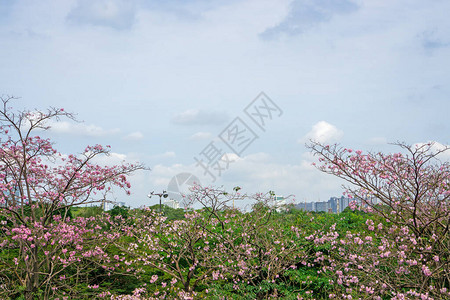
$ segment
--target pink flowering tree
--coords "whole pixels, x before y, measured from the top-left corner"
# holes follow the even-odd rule
[[[218,210],[228,208],[227,204],[239,198],[236,192],[227,194],[218,189],[196,187],[188,198],[194,202],[200,198],[214,205],[199,211],[187,211],[184,219],[168,222],[165,217],[149,209],[145,209],[142,213],[133,218],[133,225],[127,233],[134,238],[134,242],[119,246],[132,259],[128,264],[142,270],[150,268],[150,272],[156,272],[151,276],[150,284],[158,286],[153,288],[154,292],[151,296],[165,298],[168,294],[174,296],[195,295],[195,290],[200,286],[212,281],[213,273],[217,268],[217,260],[218,248],[222,246],[217,239],[218,235],[212,232],[211,227],[215,226],[220,215],[224,214]]]
[[[299,227],[283,227],[287,223],[277,222],[274,217],[274,208],[270,207],[271,193],[251,195],[239,194],[239,187],[229,193],[219,188],[195,186],[186,200],[187,204],[199,203],[203,205],[202,209],[185,213],[185,219],[168,222],[162,217],[150,211],[136,219],[130,231],[135,241],[127,244],[122,250],[135,259],[129,264],[143,270],[148,267],[156,273],[151,276],[149,289],[153,291],[152,297],[179,297],[189,295],[195,298],[199,292],[210,297],[221,297],[226,294],[237,297],[251,290],[255,297],[281,296],[274,283],[281,280],[287,270],[296,268],[297,263],[306,262],[308,249],[301,244],[304,234]],[[232,203],[245,199],[254,202],[252,210],[246,213],[232,207]]]
[[[65,279],[61,274],[63,269],[78,263],[78,268],[83,269],[83,259],[89,258],[99,264],[108,259],[103,251],[107,239],[113,240],[115,235],[109,235],[100,229],[107,227],[85,219],[69,219],[69,209],[74,206],[106,201],[108,193],[113,186],[123,189],[128,193],[130,186],[126,176],[132,172],[144,168],[139,164],[132,165],[126,164],[109,167],[100,166],[92,162],[97,156],[108,155],[110,149],[99,145],[86,147],[79,155],[64,155],[55,150],[51,140],[39,137],[36,133],[49,129],[48,122],[63,117],[73,119],[73,115],[61,109],[51,108],[45,111],[15,111],[9,106],[13,97],[1,98],[0,117],[0,251],[0,261],[1,275],[0,294],[11,295],[15,293],[24,294],[26,299],[31,299],[38,294],[45,298],[52,294],[58,287],[62,286]],[[82,279],[81,270],[77,276]]]
[[[126,243],[118,244],[122,251],[127,254],[128,259],[125,263],[138,270],[137,275],[149,277],[148,288],[150,296],[163,299],[169,295],[174,296],[192,295],[197,286],[202,284],[210,271],[206,266],[212,258],[208,248],[208,238],[204,230],[199,227],[196,219],[198,215],[194,212],[187,214],[185,219],[169,221],[159,213],[149,209],[145,209],[133,218],[133,224],[127,233],[134,239]]]
[[[235,188],[233,194],[208,188],[201,188],[191,195],[194,200],[201,203],[204,207],[206,219],[210,221],[202,226],[218,245],[211,261],[215,268],[212,279],[227,283],[224,287],[229,287],[230,293],[236,295],[245,295],[248,291],[240,291],[249,287],[255,293],[255,297],[279,296],[277,289],[273,283],[280,280],[286,270],[295,268],[297,263],[306,259],[308,249],[300,246],[302,230],[297,227],[285,227],[286,223],[282,222],[279,216],[275,218],[276,210],[272,202],[274,193],[272,192],[249,195],[239,193],[239,188]],[[253,202],[251,211],[245,212],[229,207],[233,200],[239,201],[244,199]]]
[[[389,295],[393,299],[442,299],[450,297],[450,237],[449,233],[450,211],[450,163],[439,161],[439,155],[448,150],[448,147],[438,149],[431,143],[410,146],[403,144],[397,144],[404,152],[395,154],[369,153],[344,148],[337,145],[323,145],[312,141],[310,147],[321,163],[318,167],[323,172],[337,176],[351,184],[345,188],[354,201],[351,208],[363,210],[373,216],[366,222],[367,232],[338,234],[333,227],[328,230],[318,231],[310,237],[316,245],[329,245],[329,253],[320,253],[317,260],[323,263],[323,271],[332,274],[336,283],[341,286],[332,297],[349,299],[356,296],[368,299],[381,299]]]

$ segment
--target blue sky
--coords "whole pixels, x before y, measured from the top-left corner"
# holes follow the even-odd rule
[[[389,142],[403,141],[411,144],[429,141],[449,144],[448,118],[450,87],[450,22],[447,16],[450,6],[449,1],[379,1],[321,0],[268,1],[262,0],[234,1],[128,1],[116,0],[30,1],[13,0],[0,2],[0,94],[18,96],[17,108],[42,109],[49,106],[60,107],[75,113],[83,123],[60,122],[49,132],[61,152],[78,153],[85,145],[99,143],[111,145],[114,154],[102,163],[139,160],[153,170],[132,176],[133,193],[129,198],[119,193],[114,196],[132,206],[153,203],[145,196],[152,190],[161,191],[177,173],[186,172],[196,174],[203,184],[212,184],[210,176],[205,176],[194,160],[211,141],[234,160],[213,184],[229,188],[238,185],[248,192],[273,190],[282,195],[295,194],[298,202],[323,200],[342,194],[341,181],[323,174],[311,167],[312,158],[303,144],[311,137],[327,142],[338,142],[347,147],[371,151],[397,151]],[[266,131],[252,127],[258,137],[238,158],[217,136],[238,116],[249,126],[255,126],[243,111],[262,90],[283,112],[267,123]]]

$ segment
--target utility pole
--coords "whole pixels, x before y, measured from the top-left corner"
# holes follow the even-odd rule
[[[162,201],[161,199],[162,197],[167,198],[168,196],[167,191],[163,190],[163,192],[161,193],[155,193],[153,190],[148,196],[150,199],[153,196],[159,196],[160,210],[160,214],[162,211]]]

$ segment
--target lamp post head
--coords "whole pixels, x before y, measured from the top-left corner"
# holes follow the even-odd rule
[[[148,195],[149,199],[150,198],[155,195],[160,197],[160,198],[162,197],[167,198],[169,196],[167,192],[168,191],[163,190],[162,193],[156,193],[153,191],[149,194]]]

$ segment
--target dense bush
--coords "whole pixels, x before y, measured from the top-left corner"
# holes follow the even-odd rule
[[[381,218],[375,214],[348,210],[340,214],[318,213],[293,210],[282,214],[274,212],[268,205],[260,205],[250,212],[241,212],[235,209],[225,207],[218,211],[204,210],[186,212],[183,219],[169,221],[157,211],[149,209],[128,209],[126,220],[120,213],[110,217],[110,213],[87,218],[79,217],[75,220],[87,220],[93,230],[80,233],[87,240],[82,242],[83,252],[72,254],[77,260],[60,269],[57,279],[62,276],[66,280],[53,282],[49,285],[58,289],[53,291],[53,297],[69,296],[73,298],[116,297],[153,298],[183,298],[189,296],[198,299],[263,299],[276,297],[286,299],[326,299],[334,295],[338,299],[348,297],[365,299],[383,291],[383,283],[391,289],[384,289],[386,299],[398,297],[395,293],[407,293],[424,275],[423,261],[426,251],[421,254],[411,254],[413,241],[409,240],[407,248],[401,247],[411,236],[403,229]],[[23,294],[18,281],[13,282],[14,270],[5,270],[2,274],[4,294],[14,299]],[[0,253],[2,260],[14,263],[14,259],[20,256],[18,247],[3,247]],[[198,189],[196,193],[214,193],[222,197],[224,193],[211,189]],[[85,257],[82,254],[101,248],[101,256]],[[48,239],[59,244],[60,231]],[[398,269],[405,265],[409,266],[408,273],[399,273]],[[438,262],[430,258],[436,263],[428,267],[432,272],[439,267]],[[68,253],[76,250],[76,244],[66,246]],[[418,299],[424,296],[415,296],[410,292],[405,298]],[[395,282],[402,282],[409,287],[391,286]],[[428,298],[443,299],[442,295],[434,296],[428,291]],[[19,261],[15,270],[26,270]],[[445,274],[447,267],[440,265],[441,274]],[[444,290],[447,286],[441,286],[438,290]],[[391,251],[390,255],[379,255]],[[16,235],[10,235],[12,241]]]

